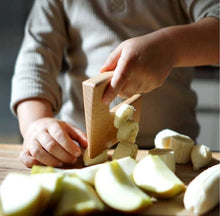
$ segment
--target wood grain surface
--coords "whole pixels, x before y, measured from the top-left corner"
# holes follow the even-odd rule
[[[22,145],[14,145],[12,144],[8,145],[4,144],[0,144],[0,184],[7,174],[7,173],[11,172],[30,173],[30,169],[23,166],[18,157],[22,148]],[[134,215],[151,215],[170,216],[174,215],[183,216],[193,216],[193,213],[185,210],[183,204],[183,194],[172,199],[168,199],[160,200],[156,202],[150,207],[144,211]],[[220,153],[214,152],[216,153],[212,153],[213,158],[209,165],[203,169],[197,172],[193,171],[191,163],[184,165],[176,165],[176,174],[187,186],[190,181],[194,179],[197,175],[205,169],[218,163],[220,159]],[[213,210],[205,215],[208,216],[219,216],[219,206],[216,206]],[[97,213],[93,215],[105,215],[105,216],[109,215],[113,216],[114,215],[127,215],[122,213],[110,211],[106,211],[108,212],[97,214]],[[139,160],[148,154],[148,150],[139,150],[137,157],[137,160]],[[78,163],[73,167],[67,167],[70,168],[74,168],[83,167],[81,158]],[[109,156],[111,159],[112,150],[109,150]]]

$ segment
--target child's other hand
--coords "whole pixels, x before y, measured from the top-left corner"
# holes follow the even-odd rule
[[[30,167],[36,164],[58,167],[62,167],[64,163],[69,164],[74,164],[77,160],[77,159],[81,154],[80,148],[76,145],[75,141],[78,142],[81,147],[85,148],[87,145],[87,139],[85,134],[77,128],[65,122],[52,118],[41,118],[41,119],[34,121],[27,130],[24,136],[23,150],[20,155],[20,159],[25,166]]]
[[[109,71],[114,70],[114,74],[108,87],[107,88],[103,97],[103,101],[108,104],[118,95],[123,98],[129,97],[137,93],[146,93],[152,91],[152,90],[161,86],[169,74],[169,73],[173,67],[175,59],[175,51],[170,40],[169,36],[164,31],[158,31],[147,35],[129,39],[121,43],[110,55],[107,59],[104,65],[101,69],[101,72]]]

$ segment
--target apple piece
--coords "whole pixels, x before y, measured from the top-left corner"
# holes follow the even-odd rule
[[[156,134],[154,141],[155,147],[158,148],[169,148],[169,144],[170,138],[171,136],[178,135],[179,133],[170,129],[163,129],[163,130]]]
[[[128,104],[125,103],[123,104],[116,110],[114,118],[114,125],[117,129],[118,128],[122,125],[128,120],[131,120],[134,112],[135,110],[136,109],[132,106]]]
[[[98,197],[94,190],[90,185],[86,183],[76,176],[65,176],[63,180],[63,184],[61,196],[59,201],[54,212],[54,216],[62,216],[75,214],[78,215],[85,214],[83,215],[96,211],[100,211],[104,210],[104,205]]]
[[[210,162],[212,158],[212,154],[210,148],[206,147],[208,146],[202,145],[194,145],[191,152],[191,160],[193,164],[193,169],[196,171],[205,166]]]
[[[124,123],[119,126],[121,127],[119,127],[117,132],[116,139],[121,142],[123,141],[127,141],[133,143],[135,143],[137,134],[138,134],[139,128],[139,124],[137,122],[130,120],[129,120]]]
[[[87,167],[81,169],[77,169],[75,173],[75,175],[76,175],[83,180],[88,183],[94,186],[95,182],[95,176],[98,169],[103,166],[103,162],[102,164],[99,164]],[[117,161],[120,166],[126,174],[128,176],[131,178],[133,173],[134,167],[135,167],[137,163],[133,158],[129,157],[125,157],[123,158],[117,160]]]
[[[86,148],[86,151],[85,149],[83,157],[84,165],[87,166],[97,164],[102,163],[108,160],[108,149],[105,150],[100,154],[96,157],[92,159],[89,156],[88,152],[88,148]]]
[[[2,182],[0,190],[1,203],[2,207],[3,215],[8,216],[31,216],[40,215],[40,214],[43,210],[43,208],[39,208],[40,204],[41,204],[42,200],[43,189],[40,184],[29,175],[17,173],[9,173]]]
[[[194,144],[194,142],[190,137],[183,135],[177,135],[170,137],[170,141],[169,146],[170,149],[174,150],[174,155],[176,163],[183,164],[185,164],[189,162],[191,158],[191,154],[192,148]]]
[[[81,179],[87,183],[91,185],[95,185],[94,184],[95,175],[97,171],[103,164],[98,164],[94,165],[87,167],[79,169],[72,170],[71,168],[71,170],[67,170],[66,174],[72,175],[76,175],[77,176]],[[74,171],[76,172],[71,172]]]
[[[51,173],[55,172],[55,168],[50,166],[43,166],[37,165],[33,165],[31,169],[31,174],[46,173]]]
[[[134,212],[147,207],[152,204],[151,198],[145,193],[136,186],[132,181],[125,173],[115,159],[114,161],[106,163],[97,171],[95,178],[95,188],[98,194],[103,201],[109,206],[117,210],[125,212]]]
[[[155,197],[162,198],[169,198],[173,197],[178,194],[179,194],[185,190],[185,186],[183,182],[174,174],[160,158],[159,156],[155,155],[147,155],[138,162],[134,170],[133,175],[134,182],[142,189],[153,194]]]
[[[137,164],[137,161],[130,157],[123,157],[125,158],[118,159],[116,160],[119,165],[123,171],[124,171],[126,175],[132,179],[134,169]]]
[[[57,201],[59,198],[62,186],[62,181],[64,177],[64,175],[60,173],[42,173],[38,174],[32,174],[31,177],[35,179],[44,189],[43,195],[44,197],[44,202],[41,202],[41,207],[44,206],[46,207],[44,208],[49,208],[53,206]]]
[[[56,168],[50,169],[50,167],[36,165],[32,167],[32,174],[41,173],[46,173],[47,171],[51,172],[51,171],[62,174],[72,176],[77,176],[84,181],[92,185],[94,185],[94,183],[95,175],[97,171],[103,164],[103,163],[99,164],[94,165],[79,169],[64,169]],[[125,173],[130,177],[132,176],[134,168],[135,167],[137,163],[133,158],[129,157],[125,157],[125,158],[118,159],[117,161]]]
[[[220,169],[220,164],[217,164],[207,169],[201,173],[190,182],[188,186],[184,195],[184,205],[187,210],[192,210],[195,215],[199,215],[204,214],[211,210],[212,209],[218,204],[220,200],[219,193]]]
[[[127,141],[121,141],[123,142],[119,142],[113,153],[112,158],[113,159],[118,159],[131,156],[129,157],[136,159],[137,154],[138,150],[138,148],[137,144],[131,143]]]
[[[165,149],[156,148],[149,150],[149,152],[148,153],[152,155],[158,155],[163,162],[175,173],[175,164],[174,151],[170,149]]]

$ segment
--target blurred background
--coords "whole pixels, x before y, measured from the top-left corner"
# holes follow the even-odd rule
[[[11,87],[11,78],[13,73],[15,61],[22,41],[25,22],[33,2],[33,0],[11,0],[9,1],[2,1],[0,9],[0,70],[1,74],[0,85],[0,143],[23,143],[18,129],[17,119],[11,114],[9,107]],[[198,106],[197,110],[198,118],[201,128],[200,134],[198,139],[198,143],[208,145],[213,151],[215,150],[219,151],[219,67],[198,67],[197,70],[196,76],[191,87],[197,92],[198,98]]]

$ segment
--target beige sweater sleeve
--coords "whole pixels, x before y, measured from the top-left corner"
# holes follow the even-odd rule
[[[61,95],[61,89],[57,81],[57,77],[60,71],[63,57],[67,42],[67,35],[65,27],[66,26],[65,19],[62,9],[62,5],[60,0],[36,0],[31,11],[26,24],[24,39],[16,61],[15,70],[12,80],[11,102],[10,107],[14,114],[16,114],[16,106],[20,101],[33,98],[40,98],[45,99],[51,103],[54,112],[57,113],[61,106],[62,100]]]
[[[205,17],[210,16],[214,17],[218,19],[219,19],[220,7],[220,5],[219,0],[180,0],[180,1],[182,8],[185,12],[189,19],[193,22],[195,22]]]

